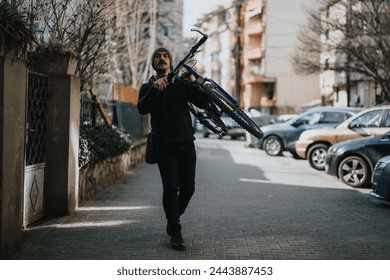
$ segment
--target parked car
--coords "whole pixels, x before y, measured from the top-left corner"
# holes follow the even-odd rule
[[[368,137],[340,142],[340,143],[333,145],[329,148],[325,161],[325,169],[328,174],[336,176],[342,180],[345,183],[353,187],[361,188],[370,186],[371,175],[375,165],[379,160],[385,156],[390,155],[390,131],[382,135],[373,137]]]
[[[390,201],[390,155],[380,159],[375,166],[371,179],[371,185],[373,190],[369,193],[374,197],[388,201]]]
[[[278,121],[278,115],[255,115],[251,113],[253,111],[251,111],[247,113],[256,124],[259,128],[261,128],[265,125],[277,123]],[[248,132],[246,132],[246,141],[248,146],[254,148],[252,147],[256,147],[256,144],[258,140],[257,138]]]
[[[285,122],[297,117],[299,115],[297,114],[282,114],[277,117],[277,122]]]
[[[232,140],[245,136],[245,129],[244,129],[236,122],[229,116],[225,113],[222,113],[221,119],[225,124],[228,131],[226,136],[230,136]],[[212,135],[212,133],[207,127],[203,126],[203,136],[204,138],[208,138],[211,133]]]
[[[324,170],[325,166],[325,157],[330,146],[343,141],[369,136],[375,136],[383,134],[390,129],[390,106],[379,106],[364,110],[345,121],[335,128],[327,128],[310,130],[302,133],[295,145],[295,149],[298,156],[302,158],[307,158],[312,167],[318,170]]]
[[[267,125],[260,127],[265,135],[258,141],[257,145],[260,149],[264,149],[267,154],[273,156],[281,155],[283,151],[288,151],[295,155],[295,142],[303,131],[321,127],[335,127],[342,122],[358,112],[361,109],[348,107],[347,108],[335,107],[315,107],[304,112],[286,122]]]

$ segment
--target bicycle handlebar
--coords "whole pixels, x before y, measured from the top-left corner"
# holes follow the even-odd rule
[[[186,55],[184,59],[182,59],[172,72],[168,74],[168,81],[171,82],[172,82],[177,73],[178,73],[179,69],[185,65],[185,62],[190,58],[194,56],[198,49],[208,38],[208,36],[199,30],[197,29],[191,29],[191,31],[194,31],[199,33],[203,36],[202,37],[198,42],[198,43],[191,48],[190,52]]]
[[[191,29],[191,31],[194,31],[200,33],[203,37],[199,40],[197,44],[191,48],[191,53],[195,53],[200,46],[208,39],[208,36],[200,31],[201,30],[195,29]]]

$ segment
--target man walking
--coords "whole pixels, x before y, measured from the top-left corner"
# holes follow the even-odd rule
[[[152,76],[147,83],[142,84],[139,93],[138,109],[141,114],[151,114],[151,128],[153,132],[157,132],[160,136],[160,140],[158,164],[163,187],[163,206],[167,221],[166,232],[171,238],[171,244],[174,249],[179,250],[185,250],[185,244],[182,235],[182,227],[180,223],[180,217],[185,211],[195,190],[196,153],[194,143],[194,130],[192,124],[192,120],[188,106],[188,101],[200,108],[206,108],[208,102],[203,91],[197,86],[191,83],[194,78],[193,76],[182,77],[175,79],[174,83],[170,83],[167,78],[168,74],[172,71],[172,57],[170,52],[164,48],[157,48],[152,55],[152,65],[157,74]]]

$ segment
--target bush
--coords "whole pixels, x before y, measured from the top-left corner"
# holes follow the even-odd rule
[[[129,135],[122,132],[114,128],[107,126],[98,126],[94,127],[81,125],[80,128],[80,135],[79,158],[79,168],[81,169],[87,166],[91,166],[98,162],[102,161],[108,158],[116,156],[128,151],[132,143]]]

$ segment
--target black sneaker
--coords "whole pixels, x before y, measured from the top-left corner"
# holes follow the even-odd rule
[[[173,248],[173,249],[178,250],[185,250],[186,247],[185,246],[184,240],[182,236],[181,232],[176,232],[178,233],[173,233],[171,236],[171,244]]]

